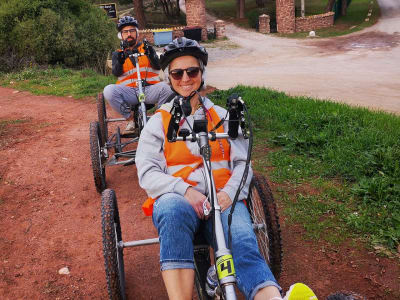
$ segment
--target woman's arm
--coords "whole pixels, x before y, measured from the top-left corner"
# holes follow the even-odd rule
[[[164,130],[161,118],[161,114],[157,112],[149,121],[141,133],[135,159],[140,186],[145,190],[150,197],[156,198],[166,193],[173,192],[184,196],[186,191],[190,185],[184,181],[179,177],[175,177],[171,175],[167,174],[167,169],[166,160],[163,151],[164,137]]]

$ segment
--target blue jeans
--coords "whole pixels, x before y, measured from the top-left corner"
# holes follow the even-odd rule
[[[111,107],[125,118],[128,118],[130,115],[130,105],[135,105],[139,103],[138,98],[137,99],[139,93],[138,88],[131,87],[120,84],[110,84],[105,87],[103,91],[104,98],[108,101]],[[144,93],[146,98],[145,103],[148,104],[157,104],[160,106],[167,101],[172,94],[174,94],[169,85],[164,82],[161,82],[156,84],[144,87]]]
[[[178,269],[182,268],[187,269],[194,269],[193,241],[195,234],[198,230],[202,230],[204,235],[208,242],[212,245],[212,220],[203,221],[198,218],[192,207],[183,196],[173,193],[167,193],[158,198],[154,204],[153,213],[153,222],[158,231],[160,242],[160,256],[161,270]],[[244,203],[241,201],[236,205],[232,220],[231,228],[232,236],[232,251],[238,287],[247,299],[253,299],[258,290],[267,286],[275,286],[281,290],[271,271],[258,250],[257,240],[252,228],[250,216]],[[228,218],[230,207],[221,214],[226,240],[228,242]]]

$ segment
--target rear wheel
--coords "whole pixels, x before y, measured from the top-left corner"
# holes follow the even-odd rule
[[[98,119],[100,130],[101,139],[101,143],[103,146],[107,142],[108,136],[108,126],[106,120],[107,118],[105,100],[102,92],[97,95],[97,103]]]
[[[282,266],[282,246],[280,225],[276,205],[270,188],[265,178],[260,174],[254,174],[250,187],[250,191],[248,199],[248,209],[252,220],[260,251],[270,268],[276,279],[280,277]]]
[[[98,122],[90,122],[90,152],[91,156],[92,168],[94,179],[95,185],[98,192],[101,193],[106,187],[105,162],[106,160],[104,156],[101,151],[101,147],[100,142],[101,140],[99,124]]]
[[[102,227],[103,249],[104,261],[106,276],[109,299],[125,299],[125,280],[123,254],[123,248],[118,246],[121,241],[122,243],[122,236],[117,201],[114,190],[108,189],[102,193],[101,209]]]

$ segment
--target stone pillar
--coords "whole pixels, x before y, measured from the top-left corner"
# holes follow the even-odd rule
[[[202,40],[207,40],[206,14],[205,7],[205,0],[186,0],[186,22],[188,27],[190,27],[197,26],[202,28]]]
[[[259,32],[262,33],[270,33],[270,16],[268,15],[264,14],[259,16]]]
[[[295,31],[295,5],[294,0],[276,0],[276,11],[277,29],[278,33],[294,33]]]
[[[214,30],[216,39],[220,39],[225,37],[225,25],[224,21],[220,20],[218,20],[214,22]]]

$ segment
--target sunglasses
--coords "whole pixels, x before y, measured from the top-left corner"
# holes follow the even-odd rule
[[[193,78],[192,79],[197,77],[200,71],[200,67],[190,67],[186,69],[175,69],[170,71],[169,73],[175,81],[176,80],[181,80],[183,76],[183,75],[185,71],[189,78]]]

